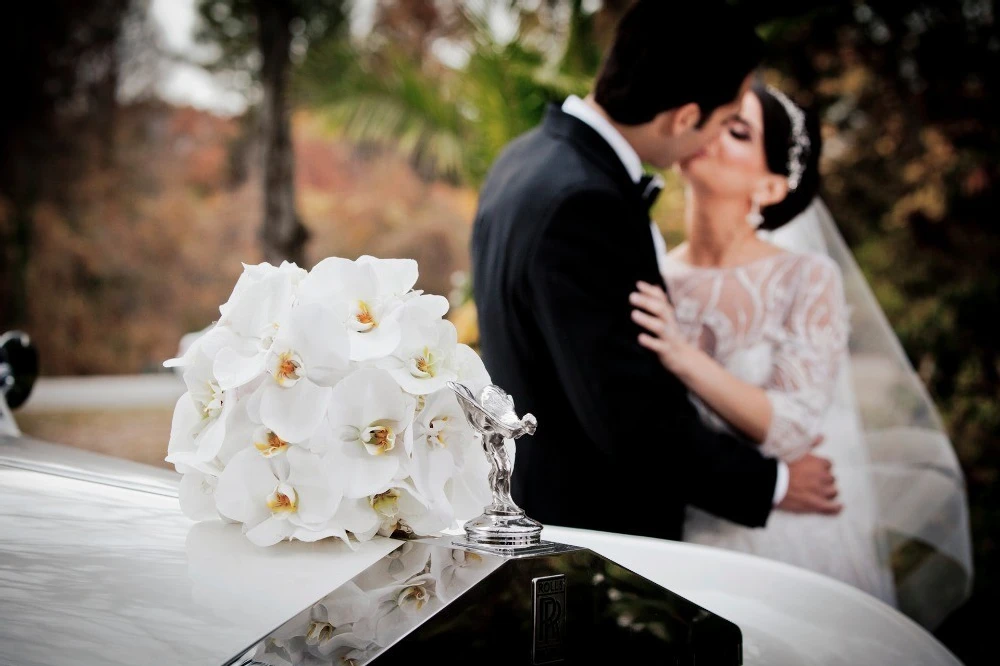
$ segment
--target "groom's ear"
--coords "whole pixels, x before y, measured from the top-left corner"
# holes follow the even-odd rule
[[[664,136],[677,137],[697,128],[701,119],[701,111],[699,105],[695,103],[689,103],[662,113],[657,116],[658,128]]]

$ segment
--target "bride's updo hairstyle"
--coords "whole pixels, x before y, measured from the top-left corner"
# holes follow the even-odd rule
[[[761,102],[763,119],[764,147],[768,169],[773,173],[788,177],[789,192],[781,202],[765,207],[761,211],[764,219],[759,229],[774,230],[792,220],[808,207],[818,192],[820,183],[819,164],[822,142],[818,118],[814,114],[803,110],[777,89],[756,82],[751,89]]]

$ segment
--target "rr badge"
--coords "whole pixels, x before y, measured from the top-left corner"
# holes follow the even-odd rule
[[[532,663],[536,665],[562,661],[564,657],[564,644],[567,615],[565,574],[534,578],[532,582],[533,594],[533,638]]]

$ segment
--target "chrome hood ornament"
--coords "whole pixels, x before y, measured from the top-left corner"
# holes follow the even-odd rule
[[[449,381],[448,386],[456,395],[466,417],[473,428],[481,434],[484,449],[491,466],[489,479],[493,500],[485,509],[483,514],[465,524],[466,538],[470,546],[489,547],[504,549],[520,549],[539,545],[542,525],[526,516],[511,497],[511,488],[513,441],[520,437],[533,434],[537,426],[536,418],[529,413],[519,418],[515,412],[513,399],[498,386],[489,385],[482,389],[478,398],[463,384]],[[508,439],[512,448],[510,455],[505,445]]]

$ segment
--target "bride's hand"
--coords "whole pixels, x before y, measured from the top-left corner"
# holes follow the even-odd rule
[[[665,367],[673,373],[683,377],[698,350],[684,339],[676,320],[673,308],[670,304],[664,291],[659,287],[640,281],[637,285],[638,290],[630,295],[630,303],[637,308],[632,311],[632,320],[649,332],[640,334],[638,339],[640,344],[656,353]]]

